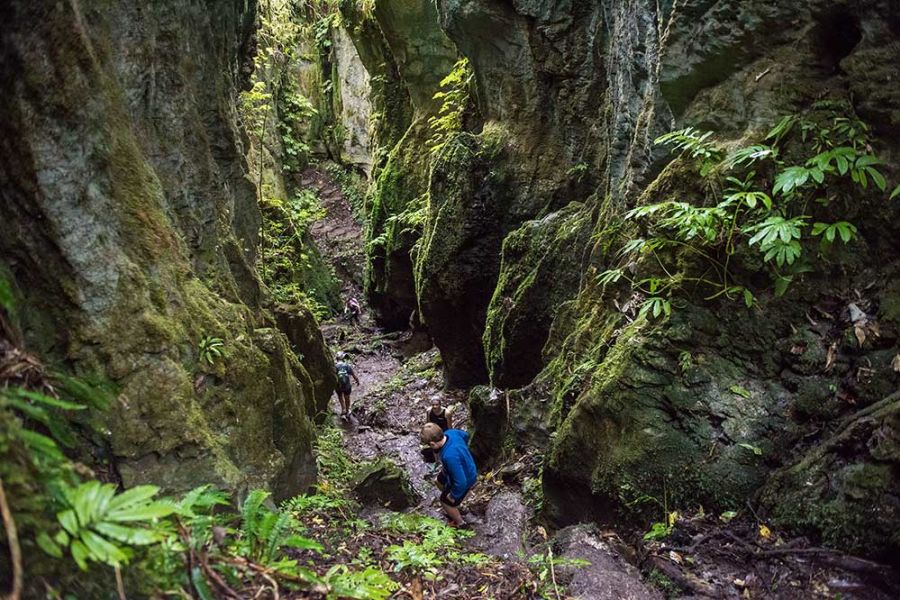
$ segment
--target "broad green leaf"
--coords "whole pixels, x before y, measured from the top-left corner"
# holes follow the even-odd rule
[[[736,384],[729,387],[729,391],[730,391],[744,398],[750,399],[751,395],[751,392],[745,388]]]
[[[738,443],[737,445],[753,452],[754,455],[760,456],[764,453],[759,447],[752,445],[748,443]]]
[[[745,289],[743,291],[743,296],[745,304],[749,309],[753,306],[755,300],[753,294],[749,290]]]
[[[114,511],[110,510],[106,517],[108,521],[121,522],[130,522],[141,521],[165,517],[175,513],[175,506],[168,503],[156,502],[150,504],[139,506],[132,506],[120,508]]]
[[[812,168],[810,172],[811,177],[818,183],[820,184],[824,182],[824,173],[821,169],[817,168]]]
[[[41,456],[57,461],[61,461],[65,458],[55,441],[44,435],[28,429],[21,429],[17,434],[19,437],[32,452]]]
[[[789,133],[794,124],[798,121],[796,115],[789,115],[783,117],[767,135],[766,140],[774,138],[776,143],[782,138]]]
[[[95,520],[96,520],[104,515],[108,509],[110,503],[116,494],[116,487],[111,484],[104,484],[96,495],[93,514]]]
[[[856,227],[849,223],[841,221],[834,225],[838,232],[841,238],[844,243],[848,243],[854,236],[856,232]]]
[[[55,541],[45,532],[41,532],[35,539],[38,546],[48,555],[55,558],[62,558],[63,552],[59,544]]]
[[[875,183],[878,188],[883,192],[886,190],[887,184],[886,180],[883,176],[879,171],[872,167],[866,167],[866,171]]]
[[[4,404],[17,409],[27,417],[48,426],[50,419],[49,414],[43,409],[18,398],[10,396],[5,397],[0,397]]]
[[[612,270],[608,270],[603,272],[598,275],[597,280],[600,285],[605,285],[617,282],[623,275],[623,269],[614,269]]]
[[[88,570],[88,560],[91,555],[91,553],[85,545],[80,541],[76,539],[71,542],[70,551],[74,560],[81,570],[86,571]]]
[[[191,582],[201,600],[215,600],[215,597],[206,580],[201,568],[198,566],[194,566],[191,570]]]
[[[58,531],[54,537],[54,541],[56,541],[59,545],[67,547],[70,542],[70,538],[66,530],[63,529]]]
[[[787,289],[792,281],[792,276],[780,276],[776,278],[774,283],[775,293],[778,297],[782,296],[786,293]]]
[[[100,481],[91,481],[80,485],[68,493],[69,500],[78,518],[81,528],[88,526],[93,520],[93,509],[96,499],[101,487]]]
[[[315,551],[320,552],[324,550],[324,547],[319,543],[313,540],[297,535],[291,535],[286,538],[282,544],[284,546],[299,549],[315,550]]]
[[[158,486],[146,485],[141,485],[127,490],[120,494],[110,501],[108,509],[112,511],[129,507],[133,505],[145,502],[157,494],[159,490]]]
[[[900,185],[897,185],[892,192],[891,191],[890,198],[891,200],[899,196],[900,196]]]
[[[878,157],[871,155],[866,155],[856,158],[855,165],[857,169],[882,164],[882,161]]]
[[[155,543],[163,539],[163,535],[154,531],[147,529],[123,526],[112,523],[103,522],[92,526],[95,530],[109,538],[132,545],[147,545]]]
[[[120,548],[99,535],[90,530],[84,530],[81,534],[81,539],[90,550],[94,556],[98,557],[100,561],[112,565],[122,564],[128,562],[128,555]]]
[[[37,403],[50,407],[66,410],[80,411],[86,408],[84,405],[72,402],[65,401],[53,397],[27,390],[19,389],[15,391],[17,395],[23,396]]]

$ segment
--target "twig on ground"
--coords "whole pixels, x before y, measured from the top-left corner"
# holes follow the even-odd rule
[[[120,566],[115,564],[114,569],[118,596],[120,600],[126,600],[125,588]]]
[[[18,541],[16,525],[8,504],[3,485],[2,479],[0,479],[0,510],[6,534],[7,542],[9,549],[12,566],[12,588],[5,600],[19,600],[23,587],[23,572],[21,550]]]
[[[561,598],[559,589],[555,575],[554,561],[552,547],[548,547],[548,555],[550,568],[551,578],[554,588],[557,599],[558,600]]]

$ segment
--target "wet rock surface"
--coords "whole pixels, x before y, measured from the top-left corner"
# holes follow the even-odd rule
[[[473,540],[473,546],[488,554],[494,555],[507,560],[523,560],[525,555],[524,539],[531,511],[524,503],[520,494],[513,491],[501,491],[492,497],[489,501],[482,520],[473,526],[478,536]]]
[[[354,493],[363,505],[375,505],[398,511],[406,509],[416,505],[420,498],[410,485],[409,477],[406,471],[389,460],[381,459],[373,463],[365,465],[356,475],[356,480],[352,487]]]
[[[316,393],[325,390],[296,358],[262,306],[266,298],[255,270],[261,218],[253,183],[248,177],[236,100],[252,67],[250,54],[257,2],[226,3],[214,10],[199,2],[40,2],[5,2],[0,10],[0,77],[11,84],[0,99],[3,117],[0,123],[0,269],[8,271],[27,308],[23,325],[29,346],[53,362],[113,384],[119,394],[107,415],[111,463],[117,466],[125,486],[152,482],[173,493],[210,481],[231,489],[269,488],[280,497],[304,491],[316,479],[312,445]],[[224,355],[217,361],[204,360],[199,349],[204,339],[220,339]]]
[[[595,527],[588,525],[577,525],[562,529],[554,536],[552,543],[559,557],[571,561],[587,561],[579,566],[567,566],[564,562],[558,569],[558,575],[561,583],[565,584],[568,596],[582,600],[662,600],[665,596],[657,590],[647,586],[642,580],[640,572],[600,536],[599,532]]]

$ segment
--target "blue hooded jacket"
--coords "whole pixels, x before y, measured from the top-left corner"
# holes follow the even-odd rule
[[[468,448],[467,443],[469,436],[467,432],[456,429],[447,429],[444,433],[447,439],[440,451],[440,459],[444,470],[450,481],[450,493],[454,499],[461,499],[477,480],[477,469],[473,458]]]

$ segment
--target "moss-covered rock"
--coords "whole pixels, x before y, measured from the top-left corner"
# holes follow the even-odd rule
[[[768,508],[776,524],[820,538],[827,544],[839,547],[849,552],[873,555],[883,560],[894,560],[900,547],[900,486],[896,473],[900,463],[900,395],[894,394],[842,421],[837,433],[811,449],[799,460],[776,472],[761,491],[762,504]]]
[[[464,387],[486,382],[488,378],[482,342],[488,303],[498,270],[503,230],[497,225],[502,223],[508,197],[501,170],[495,169],[502,146],[486,135],[459,134],[445,145],[433,164],[428,193],[427,221],[416,265],[416,285],[421,315],[444,359],[446,380],[449,386]]]
[[[304,490],[315,479],[312,416],[316,406],[313,382],[261,305],[265,296],[254,268],[260,218],[253,183],[248,179],[236,109],[236,91],[247,84],[256,3],[229,4],[216,11],[186,3],[84,2],[72,5],[17,3],[3,8],[2,74],[18,84],[0,99],[2,143],[0,223],[0,254],[22,293],[22,322],[29,347],[75,372],[101,373],[120,390],[106,418],[113,463],[127,486],[153,481],[174,492],[210,481],[233,489],[267,487],[282,497]],[[222,339],[223,357],[201,355],[201,344],[212,337]]]
[[[315,319],[308,309],[298,306],[281,306],[275,306],[274,313],[278,326],[286,336],[294,352],[311,379],[314,391],[315,409],[311,414],[318,420],[325,416],[330,398],[337,386],[337,379],[331,354]]]
[[[528,222],[504,238],[499,276],[487,313],[484,344],[491,380],[494,385],[504,388],[513,388],[525,386],[544,366],[541,352],[548,335],[551,322],[559,306],[575,296],[582,275],[588,241],[592,228],[591,216],[582,203],[573,203],[564,209],[537,220]]]
[[[363,505],[373,505],[399,511],[415,506],[421,499],[410,483],[407,472],[388,459],[381,459],[373,463],[361,466],[352,483],[353,492]]]
[[[413,122],[400,141],[391,151],[384,167],[373,184],[366,231],[367,243],[366,294],[381,323],[392,330],[406,327],[416,306],[415,285],[413,279],[413,263],[410,254],[421,233],[420,224],[428,182],[429,156],[423,152],[430,134],[427,120],[420,118]]]

